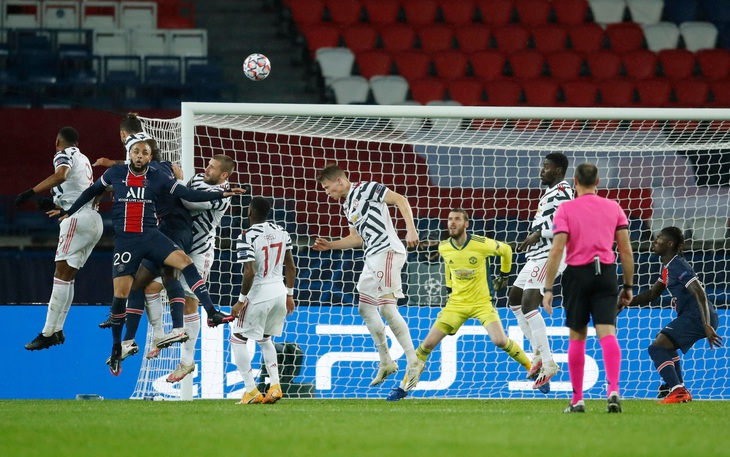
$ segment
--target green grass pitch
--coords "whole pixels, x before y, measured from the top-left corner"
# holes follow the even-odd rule
[[[64,400],[0,400],[0,456],[134,456],[255,456],[259,457],[344,456],[470,456],[575,456],[588,457],[611,456],[721,456],[730,454],[721,438],[730,426],[730,402],[697,401],[678,405],[661,405],[645,400],[623,400],[623,414],[606,414],[605,401],[588,400],[586,414],[562,414],[567,400],[405,400],[395,403],[378,400],[283,400],[274,405],[236,405],[234,400],[198,400],[191,402],[157,402],[122,400],[86,401]]]

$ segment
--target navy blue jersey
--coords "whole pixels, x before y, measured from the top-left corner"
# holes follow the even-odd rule
[[[158,218],[163,219],[170,215],[175,215],[180,217],[192,227],[192,217],[189,210],[184,206],[180,198],[166,192],[162,192],[158,197],[156,204],[157,214]],[[172,179],[175,179],[172,164],[168,161],[161,162],[151,162],[149,167],[158,169],[161,172],[167,175]]]
[[[673,298],[672,302],[678,315],[688,312],[699,314],[699,306],[693,294],[688,290],[688,286],[692,283],[699,280],[689,263],[682,257],[677,255],[670,260],[667,264],[663,266],[660,280],[671,294]],[[713,306],[709,304],[711,311]]]

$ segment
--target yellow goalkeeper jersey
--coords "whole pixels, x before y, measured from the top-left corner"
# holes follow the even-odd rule
[[[468,234],[465,244],[460,248],[455,246],[450,238],[439,243],[439,251],[444,261],[445,268],[446,286],[452,289],[449,299],[449,305],[473,305],[482,302],[491,302],[491,296],[488,284],[488,275],[489,257],[496,256],[501,256],[501,271],[507,273],[511,272],[512,258],[512,248],[507,244],[483,236]]]

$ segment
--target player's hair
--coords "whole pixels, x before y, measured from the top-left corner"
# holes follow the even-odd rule
[[[575,177],[580,185],[588,187],[597,185],[598,180],[598,171],[597,167],[593,164],[589,163],[583,163],[577,167],[575,173]]]
[[[266,198],[257,196],[252,198],[250,204],[252,219],[257,222],[261,222],[266,220],[270,211],[271,207],[270,202]]]
[[[230,175],[233,171],[235,167],[235,163],[232,158],[224,154],[219,154],[212,157],[212,158],[220,163],[222,172],[226,172]]]
[[[682,253],[684,248],[685,239],[682,231],[680,228],[673,226],[663,228],[659,233],[667,236],[670,240],[674,242],[674,246],[678,253]]]
[[[569,165],[568,158],[562,153],[558,152],[554,152],[546,155],[544,160],[549,160],[558,167],[562,169],[563,177],[567,171],[568,163]]]
[[[321,183],[321,182],[326,181],[331,181],[341,177],[345,177],[345,172],[338,165],[334,164],[329,164],[322,170],[317,177],[317,181]]]
[[[463,216],[466,222],[467,222],[470,220],[468,212],[464,209],[460,208],[455,208],[457,209],[451,209],[450,212],[454,212],[461,213]]]
[[[120,129],[131,134],[134,133],[138,133],[143,131],[142,122],[138,117],[137,113],[128,113],[125,117],[120,124]]]
[[[58,135],[66,144],[71,145],[77,145],[79,137],[79,133],[74,127],[67,126],[60,129]]]

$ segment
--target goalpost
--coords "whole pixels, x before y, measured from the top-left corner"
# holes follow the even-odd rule
[[[238,166],[230,181],[233,185],[251,184],[252,194],[267,197],[274,203],[272,219],[292,233],[298,270],[295,300],[298,306],[275,343],[296,343],[302,354],[285,358],[286,381],[285,396],[297,398],[384,398],[406,370],[404,353],[388,328],[389,344],[401,371],[376,388],[367,387],[377,370],[378,354],[357,309],[355,286],[362,263],[362,250],[316,252],[310,249],[315,236],[340,237],[348,232],[339,202],[330,201],[315,180],[318,171],[334,161],[347,171],[351,181],[374,180],[409,198],[422,241],[444,239],[444,218],[452,208],[465,208],[471,215],[470,230],[515,245],[526,236],[542,190],[538,173],[545,155],[556,150],[569,156],[568,180],[578,164],[588,161],[599,166],[600,194],[617,200],[628,214],[636,262],[635,293],[648,289],[659,278],[660,260],[651,253],[651,234],[670,224],[682,228],[687,238],[686,253],[721,316],[719,334],[726,337],[730,296],[728,225],[730,201],[730,110],[698,109],[573,108],[239,104],[183,103],[180,119],[143,119],[146,131],[156,138],[168,159],[181,163],[187,178],[200,171],[214,154],[228,154]],[[562,370],[554,379],[548,396],[532,390],[521,367],[492,345],[484,329],[473,319],[435,350],[412,398],[567,398],[571,390],[567,367],[568,336],[559,292],[554,316],[545,315],[551,347]],[[168,398],[241,398],[243,385],[228,348],[229,327],[202,328],[196,358],[196,371],[179,385],[164,382],[179,360],[179,347],[164,349],[159,359],[144,361],[132,399],[150,395]],[[646,351],[657,332],[675,316],[667,294],[649,306],[628,309],[619,315],[617,329],[623,354],[621,387],[623,398],[654,398],[661,380]],[[424,339],[445,299],[442,266],[429,257],[429,242],[411,252],[402,276],[407,298],[399,303],[416,345]],[[242,270],[236,262],[232,243],[246,225],[247,198],[237,198],[220,228],[215,263],[208,282],[213,300],[225,311],[237,300]],[[686,385],[696,399],[730,399],[730,353],[726,346],[711,352],[703,339],[681,359]],[[593,332],[587,344],[585,398],[605,398],[605,378],[600,348]],[[493,299],[509,336],[532,352],[507,304],[504,290]],[[510,283],[524,263],[524,255],[516,255]],[[390,210],[403,239],[405,225],[395,209]],[[251,343],[254,371],[261,367],[261,355]]]

